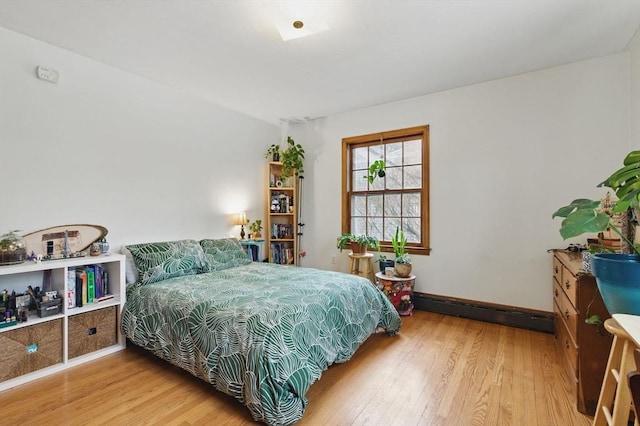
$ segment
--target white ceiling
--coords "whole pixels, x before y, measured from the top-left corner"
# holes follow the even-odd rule
[[[123,0],[0,0],[0,26],[29,36],[182,90],[212,102],[269,122],[313,118],[408,98],[503,77],[620,52],[626,48],[640,25],[640,0],[533,0],[309,1],[281,2],[267,1]],[[321,18],[331,29],[327,31],[284,42],[273,24],[273,3],[307,7],[301,16],[311,25],[309,16]],[[63,70],[65,64],[39,64]]]

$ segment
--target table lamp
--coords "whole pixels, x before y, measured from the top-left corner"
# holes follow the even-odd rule
[[[236,215],[236,216],[234,224],[236,225],[240,225],[241,226],[241,230],[240,234],[242,240],[245,236],[244,225],[248,223],[247,217],[245,212],[241,212]]]

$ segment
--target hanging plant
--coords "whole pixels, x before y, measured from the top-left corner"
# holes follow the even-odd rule
[[[288,147],[281,154],[283,166],[282,169],[282,176],[290,176],[295,169],[295,176],[297,176],[304,174],[303,163],[305,151],[300,144],[295,144],[294,140],[288,135],[287,140]]]
[[[363,178],[368,179],[369,184],[373,184],[376,177],[380,177],[381,178],[385,177],[386,173],[385,171],[386,167],[386,162],[383,160],[376,160],[369,166],[369,174]]]

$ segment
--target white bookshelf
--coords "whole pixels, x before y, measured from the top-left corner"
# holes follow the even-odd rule
[[[17,265],[0,266],[0,291],[6,289],[11,293],[14,289],[17,294],[24,293],[29,285],[42,288],[44,271],[51,270],[51,290],[57,290],[59,296],[66,296],[66,282],[68,270],[78,267],[100,264],[108,276],[108,293],[114,295],[114,299],[86,304],[82,307],[68,308],[66,299],[62,302],[61,313],[42,318],[35,314],[31,314],[26,322],[19,322],[15,325],[0,328],[0,343],[10,335],[3,335],[13,330],[20,330],[26,334],[30,334],[26,327],[34,327],[53,321],[62,320],[61,334],[60,338],[62,355],[60,362],[0,382],[0,391],[61,371],[71,367],[121,350],[126,347],[126,341],[120,327],[122,309],[126,297],[125,278],[125,257],[119,253],[103,255],[45,261],[37,263],[28,261]],[[70,345],[81,343],[70,341],[69,318],[84,319],[76,315],[90,315],[96,311],[115,306],[115,343],[73,358],[68,357]],[[0,359],[0,368],[11,368],[17,358],[31,356],[26,353],[14,353],[6,360]],[[80,339],[89,339],[92,337],[84,337]],[[102,311],[106,314],[112,311]]]

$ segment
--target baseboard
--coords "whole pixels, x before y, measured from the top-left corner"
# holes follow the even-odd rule
[[[531,310],[523,308],[500,305],[428,294],[415,292],[413,298],[414,305],[416,309],[439,313],[499,324],[548,333],[554,333],[554,314],[550,312]]]

